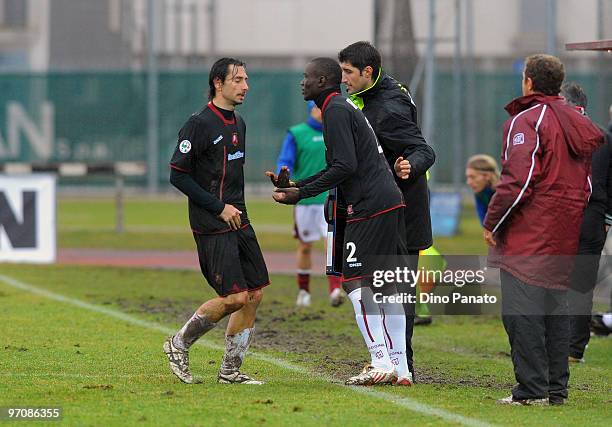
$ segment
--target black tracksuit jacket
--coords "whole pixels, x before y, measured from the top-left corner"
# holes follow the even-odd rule
[[[394,174],[395,180],[402,192],[406,206],[405,212],[406,228],[406,242],[409,250],[418,250],[425,249],[433,244],[431,222],[429,207],[429,195],[426,172],[434,164],[435,158],[434,150],[426,142],[417,123],[417,109],[407,89],[393,78],[382,72],[380,76],[372,87],[358,94],[364,104],[362,110],[372,126],[389,164],[392,169],[398,157],[408,159],[411,165],[410,177],[404,181]]]

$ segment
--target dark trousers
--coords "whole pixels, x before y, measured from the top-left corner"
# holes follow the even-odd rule
[[[593,295],[593,291],[596,285],[601,254],[606,240],[605,224],[603,211],[589,204],[585,210],[581,230],[578,253],[572,278],[572,288],[568,296],[570,320],[570,356],[580,359],[583,355],[590,338],[590,325]]]
[[[567,315],[567,292],[539,287],[527,284],[501,269],[502,309],[502,320],[510,342],[512,359],[517,385],[512,389],[512,394],[515,399],[549,398],[553,401],[558,401],[568,396],[567,386],[569,378],[568,356],[569,348],[569,319]]]
[[[406,355],[409,369],[413,376],[414,381],[416,377],[414,370],[412,340],[415,316],[415,304],[404,303],[404,309],[406,317]],[[418,267],[419,250],[414,251],[407,251],[407,267],[412,270],[416,271]],[[412,287],[406,291],[408,292],[416,297],[416,287]]]

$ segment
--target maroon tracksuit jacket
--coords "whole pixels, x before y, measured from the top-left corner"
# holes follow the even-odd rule
[[[504,124],[501,159],[502,169],[501,178],[488,208],[483,227],[493,232],[498,245],[490,250],[489,265],[504,269],[522,281],[532,285],[558,289],[566,289],[573,264],[570,255],[576,255],[583,212],[591,192],[590,171],[592,153],[603,143],[603,135],[589,119],[567,105],[561,97],[535,94],[515,99],[505,107],[512,117]]]

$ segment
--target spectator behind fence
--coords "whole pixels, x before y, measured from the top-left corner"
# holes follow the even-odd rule
[[[506,108],[511,117],[505,122],[501,150],[502,172],[483,224],[485,241],[490,245],[489,266],[500,268],[502,299],[502,320],[509,339],[515,376],[517,383],[509,397],[498,400],[499,404],[522,405],[563,404],[568,396],[569,319],[567,315],[567,292],[572,265],[567,259],[576,255],[583,212],[590,194],[588,179],[593,152],[603,143],[603,134],[589,119],[579,114],[558,96],[565,74],[563,63],[555,56],[539,54],[526,58],[522,81],[523,96],[512,101]]]
[[[491,156],[484,154],[478,154],[469,158],[466,167],[465,176],[466,174],[466,184],[471,188],[474,193],[477,213],[482,224],[486,215],[489,203],[495,192],[495,188],[499,179],[500,174],[498,164]]]
[[[312,175],[326,167],[325,152],[325,146],[322,133],[322,113],[313,101],[308,101],[309,116],[307,121],[293,126],[287,131],[277,162],[276,174],[280,174],[282,168],[287,167],[292,175],[292,179],[297,181]],[[324,214],[324,205],[328,192],[323,192],[317,196],[300,200],[294,208],[294,236],[298,239],[297,260],[297,284],[299,289],[296,304],[299,307],[311,306],[310,281],[312,262],[312,247],[314,242],[327,237],[328,226]],[[328,275],[330,305],[337,307],[344,301],[344,294],[341,288],[341,278],[336,276]]]

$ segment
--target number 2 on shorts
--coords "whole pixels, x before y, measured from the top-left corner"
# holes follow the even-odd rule
[[[346,260],[348,262],[356,262],[357,260],[354,256],[356,250],[356,246],[354,242],[347,242],[346,244],[346,248],[349,252],[350,251],[348,256]]]

